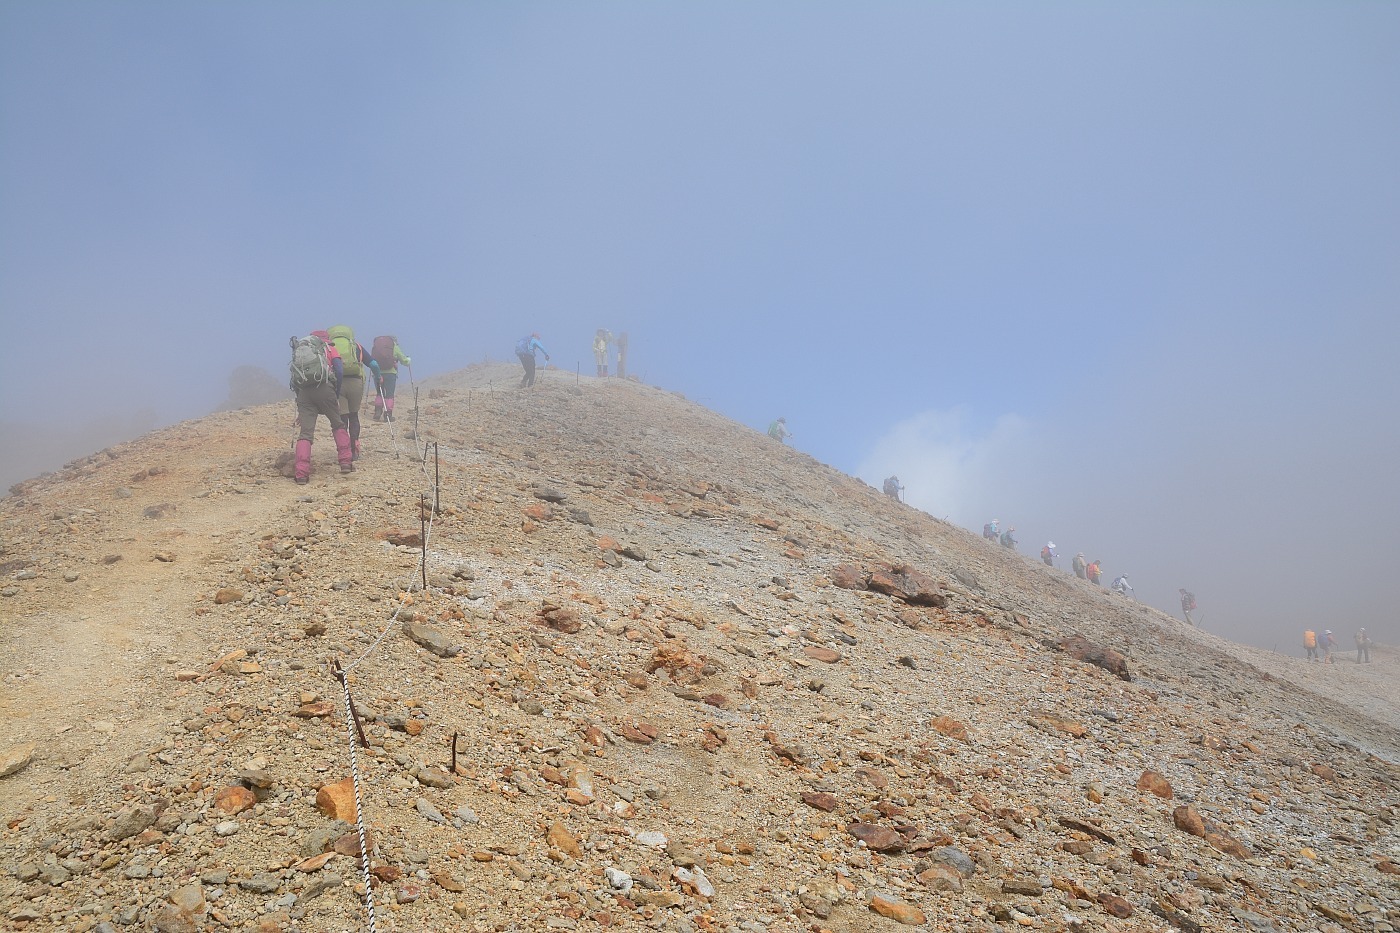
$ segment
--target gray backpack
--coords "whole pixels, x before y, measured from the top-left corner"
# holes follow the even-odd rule
[[[300,338],[291,338],[292,359],[289,365],[292,385],[297,387],[328,382],[330,375],[330,369],[327,359],[325,342],[319,336],[310,335]]]

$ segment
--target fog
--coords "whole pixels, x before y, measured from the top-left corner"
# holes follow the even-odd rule
[[[201,416],[227,403],[235,367],[257,366],[282,379],[289,335],[346,322],[364,339],[395,332],[422,378],[487,358],[509,359],[516,338],[537,329],[560,368],[588,370],[593,329],[628,330],[632,371],[759,429],[785,414],[798,448],[874,483],[898,472],[912,504],[975,530],[992,517],[1016,526],[1026,555],[1053,538],[1065,563],[1078,550],[1131,577],[1140,598],[1173,612],[1179,585],[1196,592],[1206,629],[1294,653],[1303,627],[1333,627],[1346,648],[1357,625],[1400,642],[1384,571],[1386,533],[1400,512],[1395,480],[1400,217],[1400,6],[1376,4],[722,4],[703,5],[70,3],[0,5],[0,304],[8,353],[0,372],[4,485],[149,427]]]

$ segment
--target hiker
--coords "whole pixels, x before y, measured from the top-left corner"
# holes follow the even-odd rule
[[[985,524],[982,533],[984,538],[994,542],[998,541],[1000,536],[999,521],[995,518],[990,522]]]
[[[1086,566],[1086,574],[1088,581],[1095,585],[1100,585],[1101,577],[1101,561],[1097,559]]]
[[[628,346],[628,335],[626,331],[622,331],[616,336],[615,343],[617,356],[616,365],[616,373],[618,378],[626,378],[626,358]]]
[[[402,349],[394,335],[375,337],[371,349],[371,354],[379,368],[380,375],[377,381],[374,405],[374,421],[393,421],[394,402],[399,362],[411,368],[411,360]]]
[[[294,477],[297,484],[304,485],[309,482],[311,455],[317,416],[324,415],[330,424],[335,442],[341,473],[354,472],[352,445],[338,410],[338,398],[343,379],[343,362],[337,350],[320,333],[301,338],[291,337],[290,389],[295,393],[298,412],[299,435],[295,444]]]
[[[1041,560],[1048,566],[1054,567],[1054,561],[1057,556],[1055,549],[1055,545],[1053,541],[1049,541],[1041,550]]]
[[[1319,662],[1319,647],[1317,634],[1312,630],[1306,630],[1303,634],[1303,646],[1306,652],[1307,660],[1314,662]]]
[[[596,367],[596,376],[605,378],[608,374],[608,345],[613,339],[612,333],[600,327],[596,332],[593,345]]]
[[[904,487],[900,483],[897,476],[893,475],[884,480],[883,491],[885,495],[902,501],[902,494]]]
[[[1111,589],[1115,592],[1124,596],[1132,596],[1135,600],[1135,594],[1132,587],[1129,583],[1126,574],[1121,574],[1112,582]]]
[[[370,372],[377,379],[379,369],[377,364],[361,344],[355,341],[353,330],[345,325],[336,325],[327,331],[330,341],[339,353],[343,362],[344,375],[339,396],[340,415],[348,431],[351,443],[353,459],[360,459],[360,424],[359,413],[363,403],[366,373]]]
[[[546,361],[549,362],[551,358],[547,351],[539,341],[540,333],[534,331],[528,336],[520,339],[516,346],[516,353],[524,368],[524,375],[520,384],[520,389],[534,385],[535,378],[536,358],[535,354],[537,350],[543,353]]]
[[[1087,564],[1083,552],[1078,552],[1072,560],[1072,568],[1074,572],[1079,579],[1086,579]]]
[[[1321,647],[1324,653],[1323,659],[1323,663],[1333,663],[1332,658],[1332,650],[1338,643],[1331,629],[1326,629],[1321,640]]]
[[[1196,610],[1197,606],[1195,596],[1184,588],[1180,588],[1179,591],[1182,610],[1185,621],[1189,624],[1193,625],[1195,624],[1191,616],[1192,611]]]
[[[1011,526],[1005,532],[1000,535],[1000,543],[1003,547],[1014,550],[1018,543],[1014,536],[1015,527]]]
[[[781,443],[785,443],[786,438],[792,436],[792,432],[787,428],[785,417],[780,417],[770,424],[767,432],[769,437]]]
[[[1370,652],[1371,640],[1364,626],[1355,634],[1355,641],[1357,648],[1357,654],[1356,663],[1365,663],[1371,663]]]

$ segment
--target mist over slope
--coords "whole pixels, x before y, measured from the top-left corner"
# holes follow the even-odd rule
[[[437,446],[442,508],[424,514],[436,466],[406,434],[411,408],[394,425],[366,424],[366,454],[355,474],[339,475],[323,423],[310,487],[295,487],[277,468],[289,440],[286,404],[218,414],[105,450],[0,501],[4,570],[0,711],[13,726],[0,752],[1,912],[26,929],[349,929],[364,925],[343,695],[326,662],[345,666],[370,746],[356,753],[382,929],[895,930],[906,924],[932,929],[1338,930],[1398,922],[1400,732],[1390,655],[1368,666],[1313,666],[1248,651],[982,541],[678,396],[635,383],[545,372],[534,391],[516,390],[517,366],[482,365],[431,381],[420,394],[421,440]]]

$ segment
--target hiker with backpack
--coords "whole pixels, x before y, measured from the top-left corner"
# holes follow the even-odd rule
[[[1130,596],[1135,599],[1135,593],[1132,586],[1129,583],[1126,574],[1121,574],[1112,582],[1111,589],[1116,593],[1123,596]]]
[[[1314,630],[1306,630],[1303,634],[1303,646],[1306,652],[1306,659],[1313,662],[1319,662],[1320,656],[1318,636]]]
[[[1000,535],[999,520],[995,518],[985,524],[982,532],[983,538],[994,542],[998,542]]]
[[[1195,624],[1191,616],[1191,612],[1197,608],[1195,595],[1181,587],[1179,591],[1182,610],[1186,622],[1191,625]]]
[[[613,340],[612,334],[604,328],[599,328],[596,332],[593,346],[596,368],[596,376],[605,378],[608,374],[608,346]]]
[[[1053,541],[1049,541],[1041,550],[1041,560],[1048,566],[1053,567],[1057,554],[1055,549],[1055,545]]]
[[[340,413],[350,436],[353,459],[359,459],[361,427],[359,413],[363,403],[366,374],[372,374],[377,379],[379,373],[378,365],[364,347],[355,340],[353,330],[347,325],[337,325],[327,330],[330,341],[342,358],[344,371],[339,399]]]
[[[295,393],[298,412],[299,436],[295,444],[294,477],[296,484],[303,485],[309,482],[312,446],[318,414],[324,415],[330,424],[337,449],[337,456],[342,473],[354,472],[353,452],[348,432],[340,416],[338,400],[343,381],[343,360],[322,331],[301,338],[291,337],[290,388]]]
[[[1320,641],[1320,646],[1323,652],[1323,663],[1333,664],[1332,655],[1333,648],[1337,646],[1338,642],[1331,629],[1326,629]]]
[[[1087,579],[1087,564],[1083,552],[1078,552],[1072,560],[1072,568],[1076,576],[1080,579]]]
[[[1018,543],[1014,536],[1015,526],[1010,526],[1007,530],[1001,534],[999,540],[1002,547],[1014,550]]]
[[[1365,663],[1371,663],[1370,652],[1372,641],[1365,628],[1361,627],[1354,637],[1357,648],[1357,652],[1356,663]]]
[[[550,361],[551,357],[539,340],[540,334],[533,331],[529,336],[520,339],[516,346],[516,352],[524,369],[524,375],[520,384],[520,388],[533,386],[535,381],[536,357],[536,351],[543,352],[546,362]]]
[[[767,433],[769,437],[781,443],[785,443],[785,439],[793,435],[787,427],[785,417],[780,417],[770,424]]]
[[[1095,585],[1101,585],[1101,561],[1097,559],[1086,566],[1086,574],[1088,581]]]
[[[371,355],[377,364],[379,371],[374,402],[374,421],[394,421],[395,395],[399,363],[411,367],[411,360],[402,349],[394,335],[375,337],[371,349]]]
[[[618,378],[626,378],[626,359],[628,347],[628,335],[626,331],[622,331],[616,336],[615,343],[617,355],[616,366],[616,373]]]
[[[893,475],[884,480],[883,489],[884,494],[894,499],[902,501],[902,494],[904,487],[899,481],[897,476]]]

